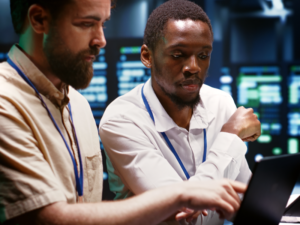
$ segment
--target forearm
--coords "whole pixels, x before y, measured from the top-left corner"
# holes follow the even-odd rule
[[[194,176],[190,179],[191,181],[196,180],[204,180],[209,179],[216,180],[224,178],[229,178],[227,179],[235,180],[239,173],[241,164],[244,158],[246,151],[246,146],[240,138],[235,135],[222,132],[216,138],[214,142],[210,148],[208,152],[207,158],[205,162],[199,165]]]
[[[157,224],[170,216],[180,208],[180,189],[175,187],[171,189],[166,189],[166,188],[150,191],[135,197],[125,200],[110,202],[94,203],[72,204],[63,203],[63,202],[50,205],[40,210],[29,220],[25,223],[24,218],[21,218],[17,221],[20,225],[25,224],[45,224],[56,225],[60,224],[67,225],[80,225],[109,224],[113,225],[124,224],[136,225],[143,224]],[[33,217],[35,221],[31,221]]]
[[[106,224],[110,225],[125,224],[135,225],[136,224],[147,224],[145,225],[157,224],[167,218],[179,209],[186,207],[195,210],[214,209],[218,211],[223,218],[231,218],[234,213],[238,210],[240,202],[237,192],[244,193],[247,186],[240,183],[227,180],[221,181],[191,182],[183,182],[179,184],[163,188],[156,189],[126,200],[88,204],[69,204],[62,202],[55,203],[29,213],[27,213],[4,224],[23,225],[41,225],[45,224],[50,225],[83,225]]]

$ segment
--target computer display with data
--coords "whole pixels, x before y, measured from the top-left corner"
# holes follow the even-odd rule
[[[253,108],[254,112],[257,116],[261,123],[261,136],[253,143],[249,143],[248,157],[248,161],[259,160],[267,155],[277,155],[282,154],[285,148],[281,138],[283,136],[282,123],[284,122],[282,117],[283,113],[283,101],[282,88],[283,84],[282,77],[280,70],[277,66],[248,66],[239,68],[239,73],[236,80],[237,96],[237,106],[243,106],[246,108]]]
[[[288,152],[292,154],[292,153],[296,153],[299,152],[299,147],[300,125],[300,65],[295,65],[290,67],[290,73],[288,77],[288,108],[287,106],[288,112],[287,116],[288,122]]]
[[[140,59],[141,46],[122,46],[119,50],[120,55],[119,59],[116,64],[116,73],[118,80],[118,95],[122,95],[126,93],[131,90],[138,85],[144,83],[148,80],[151,75],[151,71],[144,66]]]

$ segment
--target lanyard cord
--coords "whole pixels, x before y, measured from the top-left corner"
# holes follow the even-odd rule
[[[60,134],[67,148],[73,163],[74,170],[75,174],[76,188],[79,196],[83,196],[83,169],[81,155],[75,128],[73,122],[73,120],[71,108],[71,104],[69,103],[68,105],[70,113],[72,127],[74,131],[76,143],[78,150],[78,154],[80,166],[80,176],[78,176],[78,172],[76,162],[71,150],[66,140],[56,122],[54,118],[46,104],[41,96],[39,92],[33,84],[28,78],[18,67],[9,57],[7,61],[10,64],[27,83],[27,84],[33,88],[38,96],[52,121],[56,128]]]
[[[187,179],[187,181],[190,177],[190,176],[187,171],[185,167],[175,149],[171,143],[169,139],[165,133],[166,132],[161,132],[161,133],[167,144],[177,160],[181,167]],[[151,118],[155,125],[155,122],[154,117],[148,102],[144,94],[144,84],[141,91],[143,101],[148,112]],[[207,161],[206,160],[207,145],[206,136],[206,129],[203,129],[204,137],[204,145],[203,162]]]

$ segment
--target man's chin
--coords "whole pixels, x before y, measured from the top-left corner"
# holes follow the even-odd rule
[[[85,82],[75,83],[73,82],[68,85],[72,86],[74,89],[79,90],[86,89],[90,84],[90,80],[89,82]]]
[[[75,89],[78,90],[87,88],[90,84],[93,77],[93,67],[91,66],[89,67],[82,67],[78,69],[69,70],[68,73],[62,74],[59,78],[65,83],[71,86]]]
[[[195,107],[200,101],[200,97],[198,92],[196,95],[190,96],[192,95],[186,96],[174,96],[176,95],[169,96],[172,101],[178,108],[178,109],[182,109],[187,107],[191,108],[195,108]]]
[[[185,90],[179,94],[178,92],[178,95],[177,95],[179,99],[181,99],[182,102],[188,102],[186,103],[192,102],[196,102],[199,97],[199,93],[200,89],[198,88],[192,91],[185,91]]]

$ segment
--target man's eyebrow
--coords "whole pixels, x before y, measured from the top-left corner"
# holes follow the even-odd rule
[[[204,46],[203,49],[207,49],[211,50],[212,48],[212,46],[208,45],[206,46]]]
[[[176,44],[172,44],[166,48],[170,49],[180,47],[186,47],[186,45],[184,44],[179,44],[181,43],[178,44],[177,42]]]
[[[173,44],[167,47],[167,49],[170,49],[183,47],[187,47],[187,45],[185,44],[179,43],[175,43],[177,44]],[[211,50],[212,48],[212,46],[210,45],[205,45],[207,46],[203,46],[202,49],[206,49]]]
[[[101,21],[101,18],[99,16],[89,15],[90,16],[79,17],[82,19],[92,19],[97,21]],[[104,22],[108,21],[109,19],[110,21],[110,17],[108,17]]]
[[[101,18],[97,16],[90,15],[88,16],[79,17],[82,19],[92,19],[98,21],[102,20],[101,19]]]

